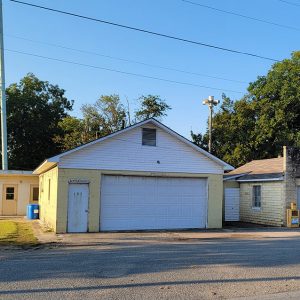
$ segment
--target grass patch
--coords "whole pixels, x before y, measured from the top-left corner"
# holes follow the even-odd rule
[[[7,239],[12,235],[16,234],[17,230],[17,226],[15,222],[9,221],[0,221],[0,242],[1,240],[5,240]]]
[[[34,236],[31,224],[26,222],[18,221],[12,221],[0,220],[0,246],[3,245],[12,245],[26,247],[34,246],[39,244],[39,243],[36,237]]]

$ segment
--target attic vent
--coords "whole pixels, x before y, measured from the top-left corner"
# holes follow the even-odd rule
[[[152,146],[156,146],[156,129],[147,128],[143,128],[142,131],[142,145]]]

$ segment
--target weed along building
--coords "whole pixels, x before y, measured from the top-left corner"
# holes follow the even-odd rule
[[[149,119],[112,134],[48,159],[41,164],[33,173],[39,175],[40,187],[40,217],[41,221],[58,233],[73,232],[90,232],[124,230],[170,229],[189,228],[221,228],[222,222],[223,175],[225,169],[233,170],[231,166],[198,147],[161,123],[154,119]]]

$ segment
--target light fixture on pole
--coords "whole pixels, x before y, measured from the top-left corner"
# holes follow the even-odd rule
[[[215,96],[209,96],[208,99],[206,99],[202,102],[203,104],[208,106],[210,110],[209,123],[209,142],[208,146],[209,152],[211,152],[212,144],[212,123],[213,107],[219,104],[220,102],[219,100],[215,100],[214,97]]]

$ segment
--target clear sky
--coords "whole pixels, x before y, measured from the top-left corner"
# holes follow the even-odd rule
[[[150,94],[160,95],[173,108],[163,122],[184,136],[189,137],[190,130],[205,132],[209,108],[202,105],[202,100],[212,94],[219,100],[223,91],[234,100],[243,96],[249,83],[267,72],[273,62],[166,39],[124,29],[24,6],[3,0],[5,48],[20,51],[102,67],[210,87],[206,88],[176,84],[121,74],[27,56],[6,51],[5,56],[7,85],[18,81],[30,71],[41,79],[60,86],[66,90],[67,98],[75,100],[73,116],[81,116],[80,107],[86,103],[94,103],[100,95],[119,94],[123,100],[128,99],[133,111],[139,96]],[[28,0],[28,2],[136,27],[228,48],[257,54],[281,60],[290,56],[291,52],[299,49],[300,19],[300,0],[289,0],[293,5],[277,0],[251,0],[246,1],[228,0],[190,0],[198,3],[297,28],[292,30],[223,13],[177,0]],[[235,82],[188,74],[103,57],[109,56],[138,61],[150,64],[239,81]],[[63,46],[95,52],[103,56],[82,53],[18,39],[13,36],[45,42],[58,44]],[[230,92],[225,90],[233,90],[242,93]]]

